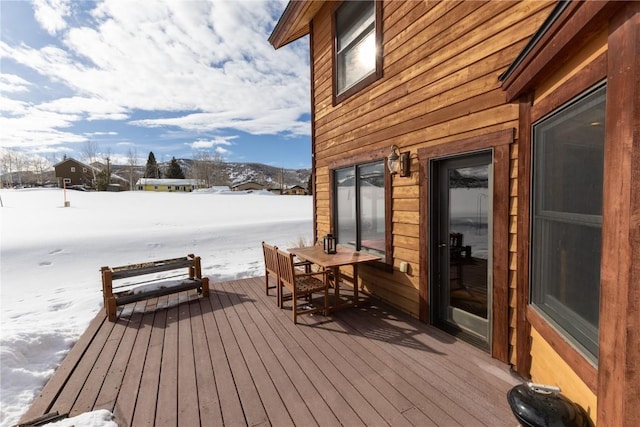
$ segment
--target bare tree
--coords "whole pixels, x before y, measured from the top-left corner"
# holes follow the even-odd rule
[[[111,182],[111,167],[110,163],[111,159],[111,150],[109,147],[103,154],[103,158],[105,162],[106,166],[106,171],[107,187]]]
[[[212,183],[211,181],[212,175],[212,160],[211,153],[206,150],[201,150],[196,152],[194,156],[194,164],[190,172],[191,178],[196,180],[205,182],[206,187],[211,187]]]
[[[84,148],[82,152],[85,158],[84,160],[90,165],[97,160],[98,146],[97,142],[93,141],[94,140],[88,139],[86,143]]]
[[[97,159],[98,145],[94,140],[88,139],[86,143],[82,154],[84,155],[86,161],[89,165],[93,166]],[[91,170],[93,175],[93,181],[96,182],[96,171],[92,166]]]
[[[215,185],[226,185],[229,180],[224,167],[224,162],[222,156],[218,153],[213,154],[209,151],[200,151],[198,157],[195,168],[201,176],[196,176],[196,179],[201,179],[205,181],[208,187],[211,187]]]
[[[17,184],[21,187],[23,184],[23,179],[22,175],[26,166],[27,162],[25,157],[19,153],[13,152],[12,157],[13,168],[15,169],[17,176]]]
[[[41,185],[44,184],[44,174],[45,170],[51,169],[51,165],[48,160],[43,157],[36,155],[31,161],[31,165],[36,176],[37,183]]]
[[[0,175],[2,183],[2,187],[7,186],[11,186],[12,182],[11,176],[12,170],[12,161],[11,154],[9,150],[3,150],[0,159]]]
[[[130,148],[127,155],[128,156],[129,174],[129,190],[135,190],[134,176],[136,169],[138,165],[137,150]]]
[[[195,153],[194,166],[191,173],[192,178],[204,181],[207,187],[218,185],[226,184],[228,180],[224,170],[223,159],[221,155],[217,153],[213,155],[210,151],[202,150]]]

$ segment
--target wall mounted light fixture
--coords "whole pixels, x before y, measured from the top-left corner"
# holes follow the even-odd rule
[[[406,177],[410,175],[410,152],[399,152],[399,147],[394,144],[391,149],[391,152],[387,158],[387,165],[391,175],[399,174],[400,177]]]

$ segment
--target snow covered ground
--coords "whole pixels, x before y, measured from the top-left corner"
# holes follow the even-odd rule
[[[308,196],[277,196],[266,193],[218,193],[203,191],[188,193],[124,192],[117,193],[66,191],[66,198],[71,207],[64,207],[63,189],[24,189],[20,190],[0,190],[2,205],[0,211],[0,427],[15,424],[102,305],[100,267],[123,265],[152,260],[179,257],[194,253],[202,258],[203,273],[213,282],[264,274],[260,242],[264,240],[282,247],[297,246],[300,241],[312,242],[312,198]],[[77,421],[75,425],[92,425],[96,420],[109,419],[100,413],[89,422]]]

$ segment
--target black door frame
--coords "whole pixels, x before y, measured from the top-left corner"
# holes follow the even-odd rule
[[[493,196],[493,274],[491,356],[506,363],[509,361],[509,340],[513,333],[509,325],[513,317],[522,315],[509,306],[510,288],[509,284],[516,279],[515,269],[517,257],[515,247],[511,247],[510,242],[515,240],[515,228],[513,224],[517,222],[514,205],[517,193],[511,194],[511,177],[517,177],[517,151],[514,151],[515,129],[510,128],[476,136],[460,139],[448,138],[437,144],[417,149],[419,168],[419,258],[420,266],[419,277],[419,317],[422,322],[430,323],[430,297],[429,293],[430,283],[429,271],[430,255],[428,246],[429,238],[429,164],[432,159],[440,158],[493,149],[493,173],[494,177]]]
[[[430,319],[431,323],[448,332],[459,337],[488,352],[491,350],[492,318],[492,268],[492,246],[488,247],[489,255],[487,269],[487,322],[483,327],[484,331],[473,331],[473,327],[469,326],[467,331],[464,326],[460,326],[444,312],[455,311],[462,315],[470,323],[479,321],[465,313],[472,314],[460,308],[454,309],[449,301],[451,270],[449,255],[450,235],[451,227],[449,223],[450,216],[449,181],[444,175],[444,171],[452,167],[469,167],[485,165],[490,169],[490,174],[488,191],[491,197],[493,190],[492,168],[493,164],[493,149],[460,154],[453,156],[431,159],[429,163],[430,200],[429,247],[431,255],[429,272],[430,293]],[[489,226],[488,233],[492,232],[493,216],[491,207],[488,218]],[[493,235],[487,234],[488,244],[492,245]]]

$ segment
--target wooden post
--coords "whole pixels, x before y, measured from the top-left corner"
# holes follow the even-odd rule
[[[201,280],[202,284],[202,294],[205,298],[209,296],[209,285],[208,278],[204,278],[202,277],[201,266],[201,258],[199,257],[195,257],[194,260],[194,264],[195,276],[196,278]]]
[[[201,279],[202,281],[202,296],[208,298],[209,296],[209,281],[208,277],[205,277]]]
[[[199,271],[196,267],[196,261],[200,259],[193,254],[189,254],[188,253],[187,258],[192,261],[189,267],[189,278],[192,279],[195,277],[200,278],[200,276],[196,273]]]
[[[114,321],[116,317],[116,303],[115,298],[113,294],[112,279],[112,270],[108,267],[101,267],[102,276],[103,298],[105,310],[110,322],[111,321]]]

